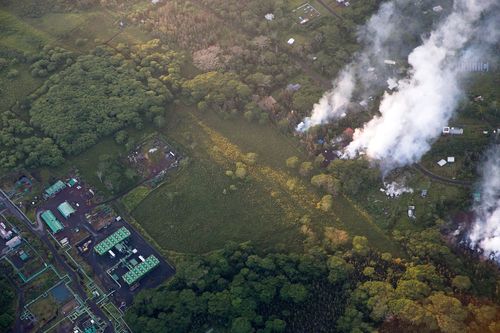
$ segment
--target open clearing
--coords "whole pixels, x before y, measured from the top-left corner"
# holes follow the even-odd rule
[[[265,249],[274,246],[292,249],[300,248],[303,237],[299,230],[299,220],[305,215],[310,216],[314,230],[321,234],[325,226],[334,226],[346,229],[353,235],[364,235],[380,250],[400,254],[399,250],[374,223],[369,216],[344,197],[335,198],[332,212],[325,213],[315,208],[320,197],[305,180],[296,179],[298,175],[285,170],[285,159],[293,155],[299,155],[295,141],[278,133],[274,128],[247,122],[243,119],[223,120],[214,113],[202,114],[185,108],[172,114],[165,134],[185,148],[192,162],[172,179],[146,197],[131,214],[163,248],[176,251],[201,253],[222,247],[227,240],[242,241],[251,240]],[[254,152],[258,156],[256,164],[247,166],[250,181],[237,181],[225,175],[225,171],[234,169],[235,162],[245,161],[245,153]],[[291,191],[285,183],[293,177],[298,185]],[[230,185],[235,185],[238,190],[230,191]]]

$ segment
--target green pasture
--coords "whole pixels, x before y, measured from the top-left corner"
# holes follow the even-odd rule
[[[184,108],[172,114],[165,134],[183,146],[190,162],[183,170],[144,198],[132,212],[133,216],[164,249],[182,252],[204,252],[222,247],[227,240],[240,241],[252,241],[264,248],[285,247],[292,250],[300,248],[303,239],[299,220],[305,215],[310,217],[313,229],[321,236],[324,226],[334,226],[345,229],[353,235],[365,235],[376,248],[399,254],[398,250],[364,211],[342,196],[335,198],[332,212],[325,213],[315,208],[321,197],[309,184],[309,179],[298,179],[296,173],[286,170],[285,159],[293,155],[302,156],[295,138],[284,136],[270,125],[258,125],[241,119],[225,120],[213,113],[201,113]],[[234,171],[234,164],[238,159],[235,150],[245,154],[252,151],[258,155],[255,166],[250,166],[249,179],[245,181],[232,179],[224,173],[228,170]],[[284,183],[290,179],[296,179],[301,190],[294,192],[289,190]],[[230,190],[231,185],[236,186],[237,190]]]
[[[37,50],[39,46],[45,43],[51,39],[49,35],[33,27],[7,11],[0,9],[0,49],[12,49],[24,52],[32,52]]]

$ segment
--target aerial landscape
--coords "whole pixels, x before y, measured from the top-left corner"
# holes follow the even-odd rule
[[[0,0],[0,333],[274,333],[371,333],[500,333],[500,1],[493,0]]]

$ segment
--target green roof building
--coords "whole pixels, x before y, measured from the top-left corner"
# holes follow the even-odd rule
[[[133,284],[151,271],[160,264],[159,260],[155,255],[150,255],[147,259],[135,266],[129,271],[122,276],[125,282],[129,285]]]
[[[77,179],[73,178],[71,178],[68,182],[68,186],[71,187],[72,187],[78,183]]]
[[[29,259],[29,255],[26,253],[27,252],[21,251],[19,255],[19,256],[22,261],[27,261],[25,260]]]
[[[48,197],[51,197],[55,195],[65,188],[66,188],[66,184],[60,180],[58,180],[58,181],[46,189],[44,194]]]
[[[57,208],[60,213],[62,214],[65,219],[68,219],[74,212],[75,214],[75,209],[66,201],[62,203],[57,207]]]
[[[54,215],[50,210],[46,210],[40,215],[43,220],[54,234],[64,229],[63,225],[61,223]]]
[[[131,234],[129,230],[125,227],[122,227],[106,238],[95,246],[94,249],[99,255],[103,255],[104,254],[110,250],[115,246],[123,241],[128,238]]]

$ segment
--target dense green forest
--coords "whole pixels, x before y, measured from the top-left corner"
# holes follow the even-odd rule
[[[392,257],[389,253],[380,254],[369,248],[365,237],[354,237],[351,245],[340,238],[334,238],[329,243],[329,251],[317,246],[302,254],[271,253],[264,255],[260,254],[249,244],[227,244],[223,250],[192,259],[179,265],[177,274],[167,285],[141,293],[127,313],[127,319],[134,331],[149,332],[205,332],[211,329],[242,333],[259,332],[371,332],[381,325],[379,332],[465,332],[468,327],[471,332],[496,332],[500,327],[500,316],[496,305],[469,298],[465,293],[472,287],[470,278],[462,275],[444,276],[432,263],[418,264]]]
[[[14,323],[15,307],[16,294],[11,283],[4,277],[0,277],[0,328],[0,332],[7,332],[10,327]]]
[[[35,168],[41,166],[55,166],[61,163],[63,159],[61,151],[51,138],[36,136],[33,128],[31,127],[11,112],[8,111],[0,114],[0,168],[9,169],[21,166],[31,167]]]
[[[42,166],[57,166],[64,161],[63,156],[76,155],[98,142],[100,138],[113,134],[122,128],[133,127],[140,129],[144,126],[144,122],[150,122],[160,127],[165,124],[165,111],[164,106],[173,100],[173,92],[180,92],[182,81],[180,67],[184,61],[182,54],[167,49],[156,39],[130,49],[124,45],[118,45],[115,49],[103,46],[96,48],[92,54],[77,56],[59,47],[46,46],[38,53],[30,53],[15,56],[21,61],[30,65],[31,76],[39,78],[48,77],[44,84],[20,104],[13,106],[17,112],[29,111],[30,119],[29,124],[14,112],[2,112],[0,123],[1,139],[0,168],[11,169],[18,167],[36,168]],[[7,72],[9,66],[2,69]]]
[[[30,112],[32,124],[54,139],[57,144],[68,154],[77,154],[93,145],[102,137],[112,134],[125,127],[132,125],[138,128],[142,127],[144,115],[148,113],[154,113],[155,109],[172,100],[172,94],[164,83],[152,74],[162,75],[162,68],[165,64],[159,62],[152,56],[142,58],[136,54],[134,60],[127,60],[123,54],[106,48],[97,48],[93,55],[80,56],[73,65],[59,73],[54,75],[32,96],[34,100]]]

